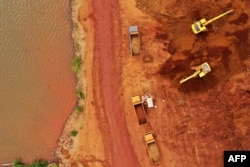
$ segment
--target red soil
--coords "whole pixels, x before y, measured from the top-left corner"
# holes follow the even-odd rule
[[[105,167],[144,167],[152,166],[143,138],[145,132],[152,132],[156,138],[161,156],[161,161],[158,166],[167,167],[213,167],[222,166],[223,160],[223,151],[232,149],[239,150],[249,149],[249,138],[250,134],[249,117],[250,102],[249,85],[250,79],[249,66],[250,62],[249,41],[249,3],[242,1],[191,1],[170,0],[165,1],[131,0],[93,0],[89,5],[92,10],[87,16],[79,17],[83,27],[89,31],[94,27],[94,40],[85,40],[88,46],[94,41],[93,60],[89,61],[92,54],[92,49],[88,50],[86,63],[93,62],[86,70],[92,70],[92,80],[86,82],[92,86],[88,86],[87,103],[87,115],[91,112],[96,115],[98,124],[96,131],[100,130],[104,149],[99,149],[105,154],[101,159],[92,159],[99,162]],[[131,100],[132,95],[141,95],[148,90],[154,97],[156,108],[147,109],[147,125],[139,126]],[[235,13],[208,26],[209,31],[198,35],[193,34],[190,27],[193,21],[202,17],[210,18],[229,8],[236,8]],[[142,48],[141,55],[134,57],[130,56],[127,29],[129,25],[138,25],[140,31]],[[204,78],[190,80],[183,84],[179,84],[180,79],[192,73],[190,67],[203,63],[206,60],[213,70]],[[84,166],[93,166],[88,161],[88,153],[79,149],[78,158]],[[94,26],[86,26],[85,21],[91,20]],[[85,124],[91,124],[93,120],[86,120]],[[90,104],[94,106],[93,110],[88,111]],[[90,156],[96,157],[97,154],[92,152]],[[87,141],[89,145],[93,145],[92,141]],[[88,101],[93,94],[93,101]]]
[[[104,148],[106,149],[105,155],[106,159],[111,159],[112,164],[105,164],[105,166],[119,167],[126,166],[126,167],[139,166],[136,154],[135,153],[131,144],[125,119],[124,108],[120,99],[122,95],[122,82],[121,73],[122,75],[121,58],[119,52],[121,48],[121,41],[119,36],[120,32],[119,14],[120,10],[118,0],[92,0],[94,23],[94,37],[95,45],[94,43],[93,72],[93,77],[95,108],[97,112],[97,116],[99,123],[99,127],[102,133],[102,137],[105,144]]]

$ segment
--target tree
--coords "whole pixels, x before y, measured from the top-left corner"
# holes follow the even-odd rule
[[[14,165],[14,167],[25,167],[23,163],[22,163],[20,159],[16,159],[18,160],[15,160]]]
[[[33,162],[30,166],[29,164],[29,167],[47,167],[48,166],[48,162],[44,160],[41,160]]]

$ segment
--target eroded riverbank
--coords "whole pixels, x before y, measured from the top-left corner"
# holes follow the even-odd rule
[[[93,36],[94,31],[93,28],[93,24],[91,19],[89,19],[89,12],[91,14],[90,1],[86,0],[73,0],[71,5],[72,5],[73,33],[72,33],[74,41],[76,47],[76,51],[75,56],[81,57],[82,63],[81,68],[77,74],[77,81],[76,90],[79,89],[83,92],[85,98],[79,98],[78,105],[83,107],[83,111],[80,113],[75,110],[71,115],[66,123],[65,128],[61,137],[59,141],[57,152],[58,157],[61,159],[60,166],[75,166],[80,167],[87,163],[91,163],[93,167],[101,164],[104,159],[104,153],[102,141],[102,138],[100,134],[95,114],[95,110],[93,104],[93,97],[92,70],[93,49],[94,45]],[[71,131],[77,132],[77,136],[72,136]]]

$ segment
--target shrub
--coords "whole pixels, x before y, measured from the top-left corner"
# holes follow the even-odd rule
[[[13,167],[47,167],[48,166],[48,162],[45,160],[39,160],[34,162],[30,164],[25,164],[20,161],[22,160],[15,160]]]
[[[83,106],[77,106],[76,109],[77,113],[79,113],[83,112]]]
[[[81,57],[77,56],[74,56],[72,60],[72,70],[76,73],[80,70],[81,64],[82,62]]]
[[[22,160],[17,159],[16,161],[15,159],[14,166],[15,167],[24,167],[24,164],[20,161]]]
[[[75,92],[76,96],[81,99],[84,99],[85,97],[84,93],[79,89],[78,88]]]
[[[71,133],[72,136],[75,136],[79,133],[75,130],[72,130]]]
[[[44,160],[41,160],[33,162],[30,166],[29,164],[29,167],[47,167],[48,166],[48,162]]]

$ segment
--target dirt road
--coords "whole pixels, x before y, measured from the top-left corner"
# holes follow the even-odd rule
[[[99,127],[101,130],[103,142],[106,143],[104,147],[106,151],[105,154],[106,159],[109,160],[105,166],[129,167],[138,166],[138,162],[137,157],[130,142],[130,140],[124,114],[124,109],[122,99],[122,84],[121,73],[122,75],[121,58],[119,52],[121,48],[120,31],[119,12],[119,5],[118,0],[92,0],[94,23],[94,37],[95,45],[94,43],[93,74],[94,96],[95,104],[95,108],[97,112],[97,117],[99,121]]]

